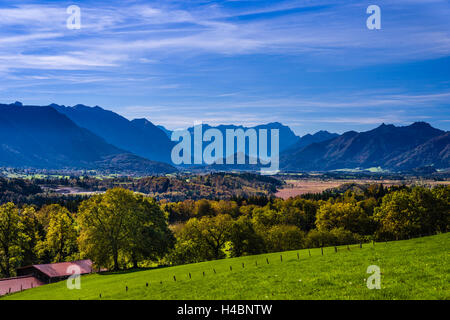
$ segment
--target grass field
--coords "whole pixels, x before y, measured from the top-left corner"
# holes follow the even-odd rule
[[[364,244],[362,249],[357,245],[338,247],[338,252],[332,247],[323,249],[323,257],[320,249],[310,249],[311,257],[308,250],[282,252],[282,262],[279,253],[267,254],[141,271],[135,271],[112,274],[94,274],[81,277],[81,290],[68,290],[65,281],[40,287],[3,297],[5,299],[99,299],[112,299],[299,299],[450,299],[449,276],[450,233],[427,237],[386,243]],[[370,275],[366,273],[368,265],[378,265],[381,269],[381,290],[367,289],[366,280]]]

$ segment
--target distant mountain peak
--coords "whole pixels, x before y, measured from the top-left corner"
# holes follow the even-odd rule
[[[424,128],[429,128],[433,127],[428,123],[423,121],[419,121],[417,122],[413,122],[415,123],[411,124],[411,127]]]
[[[386,124],[383,122],[379,127],[375,128],[375,130],[378,129],[382,129],[395,128],[396,126],[392,124]]]
[[[339,135],[335,133],[330,133],[329,131],[325,130],[321,130],[317,132],[312,135],[312,136],[317,137],[329,137],[329,136],[333,137],[337,137]]]
[[[92,107],[81,104],[74,105],[76,106],[63,108],[59,107],[54,107],[57,111],[65,115],[79,126],[89,130],[103,139],[107,142],[122,149],[148,159],[170,163],[170,155],[172,143],[165,133],[156,127],[148,120],[131,121],[120,115],[112,111],[104,109],[98,106]]]
[[[416,122],[415,122],[410,125],[405,126],[405,127],[418,128],[433,128],[429,123],[422,121],[418,121]],[[399,128],[393,124],[386,124],[383,122],[379,127],[375,128],[376,131],[376,129],[385,128]]]
[[[268,127],[277,128],[284,127],[286,126],[279,122],[271,122],[267,124]]]
[[[78,104],[72,107],[76,109],[79,108],[89,108],[91,107],[82,104]]]
[[[407,126],[397,126],[383,123],[374,129],[360,133],[353,131],[346,132],[339,137],[319,144],[313,144],[302,149],[290,150],[282,159],[282,168],[290,170],[315,170],[324,171],[345,168],[365,168],[376,167],[402,169],[409,169],[419,166],[437,164],[439,168],[445,168],[449,166],[448,137],[444,136],[445,132],[435,128],[425,122],[417,122]]]
[[[92,112],[92,108],[75,109],[58,106],[25,106],[18,108],[15,104],[5,105],[0,104],[0,139],[2,143],[0,147],[0,166],[15,167],[21,168],[25,167],[51,169],[88,169],[122,173],[156,174],[167,173],[177,171],[172,166],[140,157],[108,142],[104,138],[85,127],[77,124],[74,120],[70,119],[70,115],[80,114],[78,120],[85,118],[92,121],[94,125],[101,126],[102,122],[97,112]],[[110,123],[105,121],[102,128],[118,131],[121,135],[124,131],[124,127],[119,127],[114,123]],[[126,137],[133,142],[145,134],[139,132],[136,139]],[[161,136],[167,138],[162,131]],[[159,145],[158,150],[163,149]]]
[[[9,105],[13,106],[22,107],[23,105],[21,102],[17,101],[16,101],[13,103]]]
[[[303,139],[309,139],[313,138],[321,140],[325,139],[326,140],[339,136],[335,133],[330,133],[329,131],[325,130],[321,130],[312,134],[310,133],[306,134],[300,138]]]
[[[358,132],[353,130],[349,130],[351,131],[347,131],[342,134],[342,136],[349,137],[353,136],[358,134]]]

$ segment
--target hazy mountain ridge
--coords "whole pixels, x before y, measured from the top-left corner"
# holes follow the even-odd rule
[[[391,163],[395,167],[405,167],[412,168],[430,166],[434,166],[440,168],[448,168],[450,163],[450,132],[448,132],[443,135],[433,138],[426,142],[409,151],[405,152],[391,160],[387,162],[388,167]]]
[[[307,134],[299,138],[299,140],[288,148],[290,150],[300,150],[314,143],[317,143],[333,139],[339,137],[339,134],[335,133],[331,133],[325,130],[321,130],[313,134]]]
[[[20,102],[8,105],[0,104],[0,166],[41,168],[48,169],[73,168],[85,168],[112,171],[144,173],[167,173],[177,171],[171,165],[152,161],[157,158],[171,163],[170,153],[176,142],[172,142],[168,136],[172,132],[163,127],[159,128],[146,119],[135,119],[130,121],[115,113],[98,107],[89,107],[82,105],[67,107],[53,104],[49,106],[23,106]],[[270,150],[270,129],[278,129],[280,133],[280,170],[285,171],[325,171],[348,168],[361,168],[380,167],[397,171],[428,167],[441,169],[450,168],[450,133],[434,128],[426,122],[417,122],[407,126],[381,125],[374,129],[364,132],[348,131],[341,135],[324,131],[299,137],[287,126],[276,122],[252,127],[229,125],[210,126],[203,124],[203,132],[211,128],[217,128],[223,135],[225,152],[226,129],[256,129],[268,129],[268,149]],[[193,165],[200,170],[257,170],[261,165],[249,165],[248,146],[245,151],[246,165],[222,165]],[[204,142],[203,147],[207,146],[210,142]],[[193,134],[193,127],[187,129]],[[117,141],[119,145],[109,141]],[[238,153],[235,148],[234,157]]]
[[[137,119],[130,121],[116,113],[101,108],[97,106],[91,107],[80,105],[69,107],[53,104],[49,106],[54,108],[59,112],[65,115],[79,126],[87,129],[99,136],[109,143],[122,149],[150,160],[159,161],[170,163],[170,152],[173,144],[164,132],[149,121],[145,119]]]
[[[17,103],[10,105],[0,104],[0,166],[11,167],[26,167],[42,169],[102,169],[110,171],[149,173],[157,174],[177,171],[173,167],[139,157],[110,144],[87,129],[78,126],[66,116],[60,113],[50,106],[23,106]]]
[[[208,124],[203,124],[202,128],[203,132],[209,129],[218,129],[222,134],[224,141],[224,153],[226,149],[225,147],[226,131],[227,129],[234,130],[242,129],[244,132],[250,129],[254,129],[259,138],[259,130],[263,129],[267,129],[268,144],[268,148],[270,151],[270,130],[275,129],[279,129],[279,147],[280,151],[286,150],[300,141],[300,137],[297,136],[289,127],[282,124],[278,122],[273,122],[269,123],[250,127],[239,125],[222,125],[212,126]],[[195,129],[191,127],[187,129],[192,135]],[[237,153],[236,144],[235,145],[235,149],[233,153]],[[246,150],[245,154],[248,154],[248,150]],[[208,144],[205,143],[204,146]]]
[[[407,170],[426,165],[431,165],[440,168],[450,167],[449,158],[441,158],[442,153],[448,152],[448,138],[436,139],[447,134],[446,132],[432,127],[427,123],[417,122],[409,126],[399,127],[383,124],[375,129],[360,133],[353,131],[349,131],[334,139],[318,143],[314,143],[300,150],[290,150],[281,155],[281,168],[287,170],[315,170],[322,171],[349,168],[367,168],[380,166],[384,168]],[[442,150],[438,152],[432,148],[439,145]],[[437,139],[435,145],[430,141]],[[424,144],[429,146],[419,147]],[[421,149],[423,154],[418,154]],[[414,152],[415,148],[420,148]]]

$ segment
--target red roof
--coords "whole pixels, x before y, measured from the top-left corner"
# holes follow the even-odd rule
[[[23,277],[19,277],[0,279],[0,296],[9,293],[18,292],[18,291],[27,289],[39,286],[45,284],[38,279],[32,276],[21,276]]]
[[[70,262],[65,262],[49,264],[38,264],[19,268],[18,271],[21,270],[23,274],[28,274],[31,272],[27,272],[31,269],[36,269],[43,273],[50,278],[61,277],[65,277],[74,274],[73,268],[69,269],[69,267],[75,267],[75,266],[79,267],[80,274],[86,274],[92,272],[92,261],[88,259],[86,260],[81,260]]]
[[[63,277],[72,275],[75,272],[68,267],[77,266],[80,268],[80,274],[86,274],[92,272],[92,261],[88,259],[89,260],[82,260],[70,262],[63,262],[59,263],[47,264],[33,265],[33,267],[37,269],[51,278],[58,277]]]

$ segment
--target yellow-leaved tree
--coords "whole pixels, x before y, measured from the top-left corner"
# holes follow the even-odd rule
[[[80,204],[78,215],[78,222],[80,226],[80,235],[78,239],[81,254],[93,260],[96,265],[119,270],[121,265],[125,265],[131,262],[135,268],[139,262],[145,260],[155,260],[161,258],[173,246],[174,238],[167,224],[167,219],[157,203],[152,199],[122,188],[109,189],[105,194],[96,195]]]
[[[21,225],[18,208],[11,202],[0,206],[0,272],[5,277],[10,277],[14,272],[15,267],[19,266],[23,255],[23,252],[20,245],[21,243]]]
[[[46,256],[50,258],[52,262],[61,262],[75,259],[78,250],[77,245],[77,238],[78,236],[75,222],[71,214],[65,207],[56,204],[51,206],[51,210],[48,210],[49,213],[48,220],[47,232],[44,240],[39,242],[38,246],[39,248],[39,254],[41,257]]]

